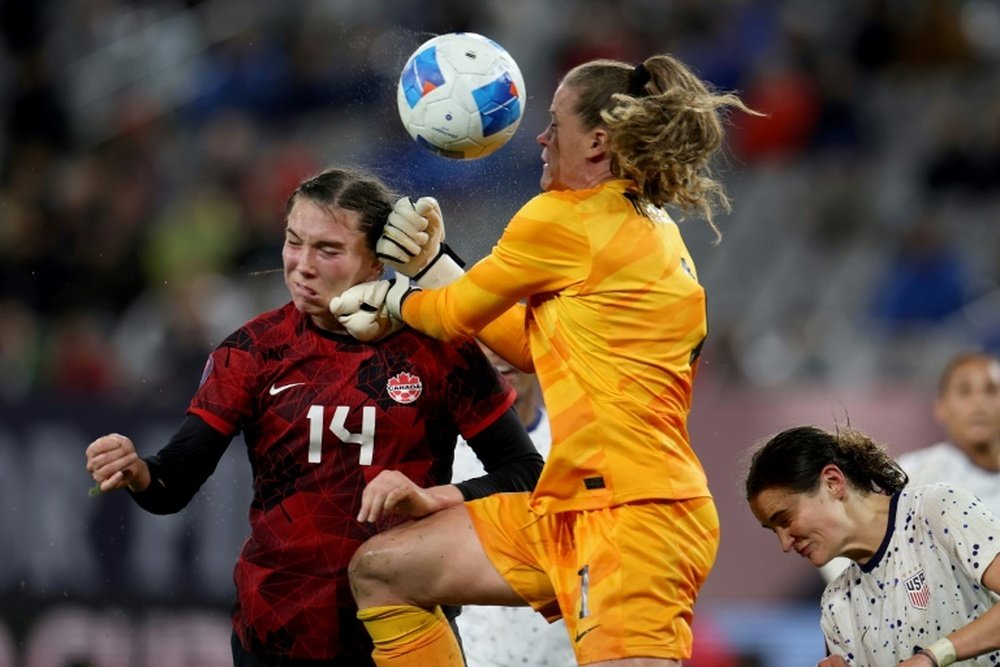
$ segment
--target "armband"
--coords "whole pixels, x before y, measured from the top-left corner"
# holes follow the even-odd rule
[[[926,647],[921,648],[916,652],[926,656],[931,659],[935,667],[947,667],[956,661],[957,656],[955,648],[952,642],[944,636]]]

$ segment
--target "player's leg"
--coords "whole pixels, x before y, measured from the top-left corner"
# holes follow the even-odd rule
[[[525,605],[524,601],[495,569],[480,544],[464,504],[435,513],[417,521],[374,536],[363,544],[354,555],[349,569],[352,591],[360,608],[398,604],[428,607],[444,604],[494,604],[512,606]]]
[[[680,501],[639,502],[612,508],[574,513],[572,552],[554,555],[551,572],[579,665],[646,667],[676,666],[690,656],[692,646],[691,615],[697,595],[714,561],[718,543],[718,517],[710,497]]]
[[[516,606],[526,603],[496,570],[481,546],[466,507],[462,505],[438,512],[418,521],[377,535],[365,542],[352,559],[350,570],[352,590],[359,608],[359,615],[375,644],[374,658],[377,665],[459,667],[463,664],[460,650],[453,634],[443,618],[439,604],[494,604]]]

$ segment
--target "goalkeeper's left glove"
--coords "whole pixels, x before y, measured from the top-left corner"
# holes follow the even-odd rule
[[[463,274],[463,262],[444,242],[445,232],[441,210],[437,201],[431,197],[421,197],[415,204],[406,196],[397,201],[387,219],[383,232],[376,245],[376,257],[399,273],[412,277],[419,286],[427,288],[439,288],[451,283]]]

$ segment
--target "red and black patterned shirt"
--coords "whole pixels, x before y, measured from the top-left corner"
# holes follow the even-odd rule
[[[446,345],[407,328],[374,344],[318,330],[301,312],[289,304],[253,319],[224,341],[210,356],[200,386],[188,410],[227,438],[243,432],[252,468],[254,492],[249,514],[251,530],[234,570],[238,596],[233,625],[245,648],[253,653],[281,658],[324,659],[364,655],[371,649],[367,635],[355,618],[355,605],[348,586],[347,565],[360,543],[384,527],[356,522],[364,484],[384,469],[400,470],[421,487],[449,483],[456,437],[471,438],[507,411],[514,401],[514,391],[495,371],[474,341]]]

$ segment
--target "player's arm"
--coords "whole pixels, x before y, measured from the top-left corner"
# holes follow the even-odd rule
[[[537,450],[512,406],[495,421],[476,435],[468,439],[468,443],[483,464],[486,475],[456,484],[464,500],[471,500],[500,492],[530,491],[534,489],[545,461]]]
[[[947,552],[959,575],[971,576],[994,593],[1000,594],[1000,549],[995,544],[994,537],[1000,529],[1000,521],[991,513],[968,491],[940,483],[927,488],[924,497],[924,516],[939,539],[939,547]],[[1000,649],[1000,605],[993,605],[967,624],[919,648],[921,652],[899,663],[908,667],[927,666],[931,664],[942,667],[952,662],[965,660]],[[955,530],[955,524],[963,526],[959,532]],[[981,570],[981,563],[987,563]]]
[[[482,461],[487,475],[457,484],[445,484],[423,489],[398,470],[386,470],[381,472],[364,488],[358,521],[375,523],[385,512],[394,512],[415,519],[495,492],[526,491],[534,488],[544,462],[521,423],[513,407],[509,407],[493,422],[467,441]]]
[[[921,649],[920,653],[899,664],[909,667],[933,665],[937,667],[944,667],[952,662],[966,660],[987,653],[1000,650],[1000,605],[994,605],[977,618],[946,636]],[[981,583],[995,593],[1000,594],[1000,554],[997,554],[983,573]]]
[[[184,508],[215,470],[232,438],[221,433],[194,414],[188,414],[180,428],[157,454],[143,459],[148,467],[150,474],[150,483],[142,490],[129,489],[130,493],[140,507],[154,514],[168,514],[177,512]]]
[[[572,208],[566,204],[543,195],[526,204],[510,222],[490,255],[477,262],[467,273],[442,289],[395,292],[399,302],[393,303],[393,289],[386,298],[389,311],[398,313],[407,324],[440,340],[457,340],[479,335],[488,325],[524,299],[533,295],[555,293],[579,283],[589,272],[590,251],[588,238]],[[507,360],[515,364],[518,355],[509,352],[515,358]]]
[[[535,369],[525,325],[526,309],[523,304],[516,304],[486,326],[477,335],[478,340],[493,352],[517,369],[525,373],[534,373]]]

